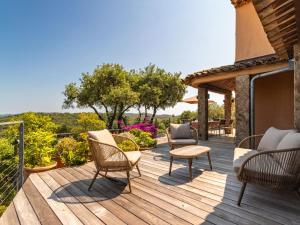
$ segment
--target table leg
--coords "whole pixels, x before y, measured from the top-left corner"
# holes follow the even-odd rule
[[[169,176],[171,176],[172,163],[173,161],[173,156],[170,156],[170,165],[169,172]]]
[[[210,156],[210,154],[211,153],[207,152],[208,161],[209,161],[210,168],[212,171],[212,164]]]
[[[193,178],[192,171],[192,160],[194,159],[190,158],[189,161],[189,177],[191,182]]]

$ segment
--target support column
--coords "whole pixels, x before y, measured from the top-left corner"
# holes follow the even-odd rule
[[[232,107],[232,92],[229,92],[225,94],[224,105],[224,111],[225,115],[226,125],[229,125],[231,119]]]
[[[236,77],[236,98],[235,102],[236,106],[236,144],[239,144],[239,142],[250,134],[250,77],[247,75],[243,76]]]
[[[298,129],[300,129],[300,44],[296,44],[295,46],[294,44],[294,57],[295,61],[294,74],[294,127]]]
[[[201,140],[208,140],[208,92],[207,88],[199,87],[198,90],[198,130],[200,137],[201,135]]]

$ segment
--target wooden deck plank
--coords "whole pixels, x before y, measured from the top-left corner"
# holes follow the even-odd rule
[[[162,209],[166,210],[172,213],[173,214],[178,216],[184,220],[192,224],[197,224],[202,223],[205,221],[203,219],[188,212],[181,210],[177,207],[172,204],[170,204],[152,195],[134,188],[132,192],[133,194],[138,196],[156,205]],[[84,173],[87,177],[92,177],[93,174],[91,168],[87,169],[91,171],[87,172],[80,168],[80,172]],[[98,189],[99,187],[100,189],[103,184],[103,182],[107,182],[103,179],[99,179],[95,181],[99,184]],[[114,184],[110,184],[111,187]]]
[[[32,183],[30,179],[27,179],[22,188],[24,188],[23,189],[37,216],[42,225],[51,225],[55,224],[60,225],[62,224],[58,218],[43,198],[39,192]]]
[[[57,195],[53,193],[53,192],[47,185],[38,175],[39,174],[31,174],[28,179],[32,180],[31,181],[38,190],[43,197],[60,220],[64,225],[83,225],[83,224],[72,212],[63,202],[61,202]]]
[[[101,224],[99,225],[105,224],[97,217],[83,205],[71,194],[62,186],[55,181],[49,174],[50,173],[40,173],[39,175],[43,180],[59,198],[61,202],[65,203],[69,209],[73,212],[74,216],[75,214],[79,220],[84,224],[89,225],[89,224],[94,225]]]
[[[214,210],[216,213],[220,210],[222,210],[220,216],[233,217],[235,218],[229,220],[233,221],[238,218],[246,219],[246,223],[250,221],[254,224],[257,222],[261,224],[266,224],[273,225],[278,224],[274,221],[265,219],[265,218],[258,217],[254,214],[248,212],[240,207],[234,207],[227,205],[224,207],[220,206],[218,202],[214,202],[214,204],[208,204],[207,202],[203,201],[203,197],[193,193],[185,190],[175,185],[158,182],[154,179],[148,176],[148,174],[144,174],[141,178],[135,180],[135,181],[145,185],[150,185],[158,190],[163,191],[167,193],[170,189],[176,193],[176,195],[181,197],[184,196],[188,197],[189,199],[188,201],[194,204],[194,206],[209,210],[210,211]],[[245,222],[239,222],[241,224]]]
[[[69,185],[70,183],[68,180],[59,173],[57,172],[59,171],[61,172],[62,168],[61,170],[51,171],[49,171],[49,173],[61,186],[65,186],[65,189],[68,191],[75,197],[83,204],[100,219],[106,224],[111,225],[117,224],[124,225],[126,224],[123,222],[117,217],[112,213],[105,208],[100,204],[96,202],[95,201],[94,199],[90,197],[85,193],[74,185]]]
[[[2,216],[1,215],[0,221],[0,225],[18,225],[20,224],[14,205],[12,201],[11,203],[6,210]]]
[[[24,192],[22,188],[21,188],[15,197],[13,201],[16,211],[17,214],[21,225],[39,225],[41,224],[33,209]]]
[[[127,224],[133,224],[131,225],[138,224],[146,224],[145,222],[135,215],[125,209],[110,198],[105,195],[105,193],[99,192],[98,192],[96,188],[91,189],[91,191],[87,191],[88,186],[91,181],[89,178],[87,181],[87,177],[83,176],[77,172],[72,168],[66,168],[64,171],[68,172],[69,174],[64,173],[64,175],[69,181],[74,182],[76,182],[73,184],[86,193],[91,197],[92,197],[103,206],[107,209],[112,212],[120,219]]]
[[[113,182],[104,178],[98,177],[91,191],[87,190],[93,176],[95,168],[93,163],[71,168],[63,168],[38,174],[32,174],[7,210],[0,219],[0,224],[76,224],[96,224],[121,225],[128,224],[132,225],[139,224],[165,225],[169,224],[178,225],[200,224],[231,225],[235,224],[242,225],[293,225],[300,224],[300,202],[292,192],[274,193],[267,189],[251,185],[247,188],[241,207],[236,206],[236,201],[240,190],[241,184],[236,178],[232,168],[233,144],[213,137],[213,141],[199,142],[203,145],[211,147],[211,155],[213,166],[213,171],[209,171],[209,165],[206,157],[200,157],[193,162],[195,176],[193,182],[189,182],[186,160],[174,160],[173,165],[172,176],[168,176],[169,163],[168,146],[163,144],[163,140],[159,140],[158,148],[151,151],[143,151],[140,163],[140,169],[143,177],[139,177],[135,168],[131,173],[132,193],[128,193],[126,174],[121,172],[109,173],[109,176],[115,176],[120,182]],[[25,222],[25,215],[29,215],[29,220]],[[26,210],[22,209],[26,206]]]
[[[168,182],[169,180],[174,181],[179,187],[186,188],[193,187],[189,189],[189,190],[200,195],[218,202],[229,204],[235,206],[238,195],[238,193],[235,195],[230,194],[230,195],[225,194],[221,192],[215,192],[209,189],[198,184],[194,181],[190,183],[183,184],[182,180],[182,176],[176,176],[176,171],[171,177],[162,175],[168,173],[167,168],[165,171],[157,172],[157,170],[152,168],[145,169],[145,167],[140,166],[141,171],[154,174],[154,177],[159,180],[164,182]],[[277,215],[282,215],[289,219],[290,217],[299,222],[298,216],[296,216],[299,211],[299,207],[293,207],[295,205],[290,204],[289,201],[286,201],[284,206],[277,204],[272,204],[273,200],[272,198],[268,198],[269,204],[263,201],[258,199],[253,200],[245,195],[245,199],[249,199],[244,201],[243,205],[247,205],[252,208],[256,208],[255,211],[262,212],[264,216],[269,215],[272,219],[275,211]],[[248,201],[249,200],[253,202],[251,205]],[[293,210],[288,210],[291,206]],[[294,211],[294,213],[290,213],[290,211]],[[260,207],[264,205],[266,207]],[[188,175],[185,176],[188,177]]]
[[[168,223],[155,215],[145,210],[141,207],[139,205],[134,204],[123,197],[123,195],[127,195],[128,193],[125,188],[125,191],[122,186],[118,186],[121,188],[119,189],[113,189],[113,186],[111,185],[108,187],[102,184],[104,183],[102,181],[100,186],[98,184],[99,179],[95,184],[95,190],[102,193],[106,192],[107,197],[111,198],[117,194],[118,196],[114,197],[114,201],[121,206],[125,208],[141,219],[146,223],[153,224],[153,225],[158,224],[166,225]],[[79,175],[83,175],[86,177],[92,178],[93,174],[94,173],[88,173],[82,169],[82,167],[78,168],[76,168],[77,172],[77,176]],[[120,193],[125,193],[121,196]],[[100,180],[106,180],[104,178]]]

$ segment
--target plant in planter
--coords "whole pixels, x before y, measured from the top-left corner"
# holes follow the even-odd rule
[[[24,150],[25,176],[33,172],[38,172],[48,170],[56,167],[56,162],[53,160],[55,151],[53,147],[55,140],[55,135],[54,133],[57,127],[52,121],[50,117],[48,116],[39,115],[35,113],[30,112],[28,113],[24,113],[12,118],[12,120],[20,120],[24,121],[24,125],[25,129],[24,134]],[[11,126],[6,132],[6,136],[12,139],[18,138],[18,130],[17,126]]]
[[[37,131],[32,132],[25,134],[24,156],[25,167],[29,168],[40,167],[44,167],[55,164],[55,161],[53,159],[55,151],[54,147],[53,149],[53,144],[55,140],[55,138],[54,134],[48,131],[37,130],[39,131]]]
[[[79,165],[84,163],[87,162],[87,153],[88,149],[86,145],[86,142],[80,142],[71,137],[66,137],[61,139],[55,147],[55,148],[61,159],[64,165],[68,166]]]

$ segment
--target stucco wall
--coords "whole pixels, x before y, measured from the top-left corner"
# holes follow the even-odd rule
[[[294,116],[294,78],[293,72],[288,72],[277,75],[256,80],[255,83],[255,133],[257,134],[264,133],[266,129],[272,126],[282,129],[286,129],[293,128]]]
[[[265,55],[273,54],[274,50],[268,40],[265,32],[254,7],[252,2],[247,4],[240,7],[236,8],[236,61],[240,61],[243,60],[257,57]]]

